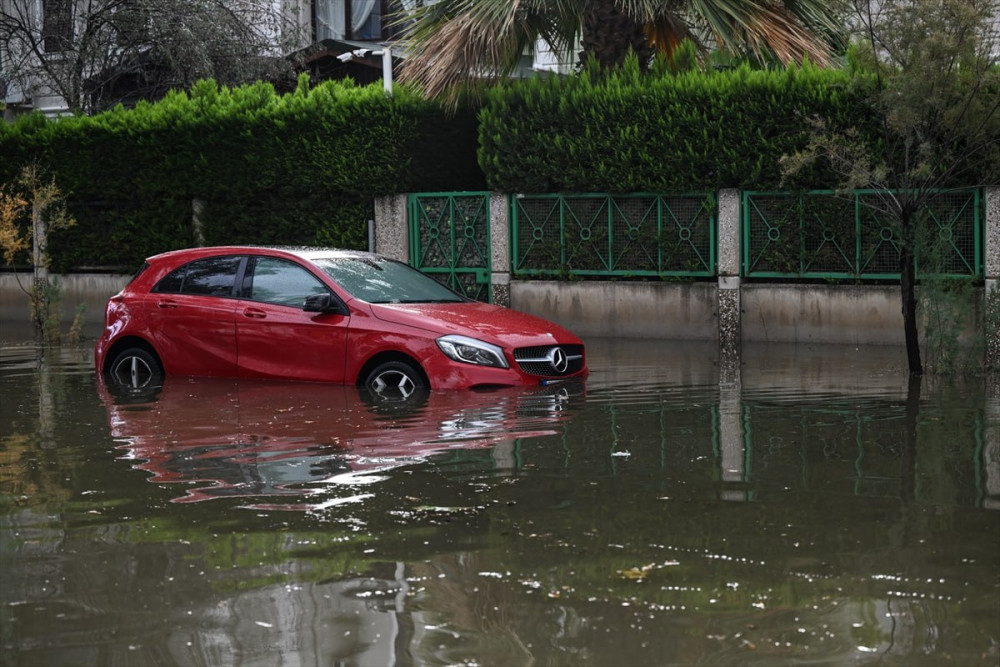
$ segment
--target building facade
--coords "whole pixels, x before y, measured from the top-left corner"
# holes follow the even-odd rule
[[[38,111],[52,118],[82,109],[89,112],[122,103],[127,106],[141,99],[156,100],[177,84],[155,80],[162,60],[184,53],[184,31],[192,32],[191,49],[203,46],[206,39],[198,37],[197,16],[186,6],[194,0],[163,0],[163,20],[157,25],[149,12],[130,12],[129,5],[109,0],[0,0],[0,97],[7,122],[22,114]],[[382,77],[380,61],[337,59],[344,54],[364,47],[376,50],[397,41],[406,25],[399,19],[429,0],[250,0],[224,8],[229,14],[243,18],[235,29],[246,33],[245,48],[262,59],[289,59],[296,71],[306,71],[316,80],[349,76],[362,85]],[[532,55],[525,55],[521,76],[536,72],[569,74],[573,65],[571,55],[560,56],[540,42]],[[392,50],[397,64],[403,49]],[[171,45],[163,49],[164,36],[170,36]],[[203,20],[200,35],[207,34]],[[174,54],[163,56],[171,47]]]

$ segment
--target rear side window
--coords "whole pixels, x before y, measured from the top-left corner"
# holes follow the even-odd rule
[[[227,297],[232,295],[236,277],[242,260],[241,256],[221,256],[196,260],[178,268],[159,281],[152,291],[158,293],[170,293]]]

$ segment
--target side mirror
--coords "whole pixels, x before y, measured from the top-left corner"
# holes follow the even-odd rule
[[[327,314],[347,314],[346,310],[334,296],[326,292],[326,294],[316,294],[307,297],[304,304],[303,309],[306,312],[313,312]]]

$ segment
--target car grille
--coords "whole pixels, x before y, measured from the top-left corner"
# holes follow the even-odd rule
[[[584,367],[583,345],[557,345],[555,346],[538,346],[515,349],[514,356],[520,369],[529,375],[550,377],[568,375],[578,372]],[[561,356],[565,356],[565,369],[560,371],[557,367]]]

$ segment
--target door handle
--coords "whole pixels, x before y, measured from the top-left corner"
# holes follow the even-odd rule
[[[264,310],[253,308],[247,308],[243,311],[243,315],[248,318],[261,319],[266,318],[266,314]]]
[[[157,307],[163,309],[174,309],[178,307],[177,302],[170,300],[159,300],[157,303]]]

